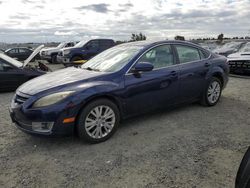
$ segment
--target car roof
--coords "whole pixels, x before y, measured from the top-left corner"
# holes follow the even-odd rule
[[[146,40],[142,41],[130,42],[121,44],[118,46],[140,46],[145,48],[153,46],[160,44],[174,44],[172,43],[177,44],[186,44],[191,45],[195,47],[201,48],[201,46],[191,42],[186,41],[174,40],[169,40],[155,41],[149,40]]]

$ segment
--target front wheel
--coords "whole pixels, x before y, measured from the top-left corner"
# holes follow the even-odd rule
[[[112,101],[105,99],[99,99],[92,102],[91,102],[86,106],[82,110],[78,119],[77,126],[77,131],[80,138],[88,142],[93,143],[97,143],[105,141],[113,135],[117,128],[120,120],[119,111],[117,107]]]
[[[222,86],[221,82],[218,78],[214,77],[213,76],[209,83],[203,95],[201,102],[202,104],[208,106],[212,106],[216,105],[220,98],[222,90]]]
[[[57,55],[52,55],[51,59],[51,63],[54,64],[58,63],[57,62]]]

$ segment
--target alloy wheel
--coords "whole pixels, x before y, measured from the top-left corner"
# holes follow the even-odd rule
[[[220,96],[221,91],[221,87],[219,82],[215,80],[216,81],[214,81],[209,85],[207,93],[207,96],[209,103],[213,104],[217,102]]]
[[[112,130],[114,127],[116,121],[115,112],[109,106],[101,105],[93,108],[86,117],[85,122],[85,129],[88,135],[93,138],[95,139],[99,139],[104,137],[108,135]]]

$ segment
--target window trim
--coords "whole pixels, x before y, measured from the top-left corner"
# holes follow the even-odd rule
[[[180,43],[180,44],[172,42],[166,42],[164,43],[158,44],[151,47],[140,55],[133,63],[128,69],[125,74],[126,75],[130,75],[134,73],[130,73],[130,71],[132,68],[138,61],[143,55],[153,48],[164,45],[171,45],[171,47],[173,50],[174,57],[175,63],[176,64],[169,66],[168,66],[164,68],[174,67],[180,65],[192,63],[197,62],[199,61],[196,61],[188,62],[180,64],[178,55],[175,45],[179,45],[191,47],[196,48],[196,49],[204,51],[205,50],[201,48],[197,46],[198,47],[191,46],[193,45],[185,44]],[[206,59],[202,59],[204,60],[202,61],[210,59],[212,55],[212,54],[213,53],[209,52],[208,51],[209,55]],[[157,70],[159,69],[154,69]],[[162,69],[161,67],[160,69]],[[154,71],[153,69],[152,71]]]

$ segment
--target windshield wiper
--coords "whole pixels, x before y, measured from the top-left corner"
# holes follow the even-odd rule
[[[82,68],[90,71],[101,71],[98,69],[96,69],[89,67],[84,68],[86,67]]]

